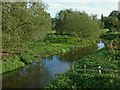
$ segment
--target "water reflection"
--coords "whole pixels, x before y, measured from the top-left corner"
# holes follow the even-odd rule
[[[104,48],[105,46],[105,45],[101,40],[99,44],[97,44],[99,48],[98,49],[98,50]]]
[[[93,45],[91,48],[91,46],[77,49],[73,50],[69,52],[64,55],[60,55],[60,60],[66,62],[73,63],[73,60],[76,61],[83,57],[92,53],[95,52],[98,47],[97,45]]]
[[[55,76],[56,73],[63,73],[71,67],[69,62],[63,62],[65,61],[62,62],[59,57],[60,56],[54,56],[52,60],[52,61],[47,60],[49,59],[48,57],[45,61],[45,66],[49,72],[50,72],[52,76]]]
[[[51,58],[37,60],[30,65],[27,65],[22,68],[21,68],[9,73],[3,74],[3,88],[39,88],[44,87],[44,85],[52,78],[50,77],[55,77],[55,74],[58,73],[63,73],[70,68],[71,68],[71,64],[75,63],[75,61],[76,61],[83,57],[96,51],[98,47],[97,45],[92,45],[94,46],[84,47],[86,48],[81,48],[73,50],[72,50],[64,55],[49,57]]]
[[[45,64],[44,66],[45,63],[42,63],[40,66],[40,63],[34,63],[31,65],[26,65],[23,69],[17,70],[15,70],[17,71],[13,73],[9,75],[8,76],[9,72],[6,77],[6,75],[3,75],[3,87],[8,88],[12,87],[13,88],[26,88],[24,87],[29,88],[36,88],[34,87],[38,88],[43,87],[45,84],[46,83],[48,82],[51,76],[49,72],[45,66],[44,68]]]

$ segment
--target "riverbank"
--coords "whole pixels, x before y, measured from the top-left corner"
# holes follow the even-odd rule
[[[3,88],[44,88],[44,86],[48,83],[51,78],[51,77],[55,77],[55,74],[59,73],[63,74],[64,73],[69,69],[70,69],[72,64],[74,64],[78,60],[83,57],[93,53],[98,49],[98,47],[95,43],[95,45],[89,46],[90,47],[78,48],[74,49],[69,51],[64,54],[55,55],[47,58],[44,58],[36,60],[33,62],[31,63],[33,64],[26,65],[23,67],[11,72],[7,73],[5,73],[2,75],[3,81],[2,86],[3,84]],[[11,83],[12,82],[14,83]],[[17,83],[18,82],[20,83]]]
[[[57,54],[61,54],[61,53],[63,54],[71,50],[71,49],[80,48],[89,47],[87,46],[93,45],[100,41],[100,39],[93,39],[83,38],[85,39],[70,36],[68,35],[63,35],[55,34],[53,31],[52,33],[50,32],[45,38],[43,41],[37,42],[26,43],[22,46],[25,48],[21,50],[16,49],[12,49],[4,51],[2,55],[3,56],[2,59],[2,72],[0,72],[1,73],[9,72],[18,68],[22,67],[27,64],[31,64],[34,61],[38,59],[43,58],[49,57]]]
[[[113,88],[115,90],[119,88],[120,88],[120,75],[110,72],[106,71],[102,71],[101,75],[99,72],[94,73],[96,72],[84,71],[75,71],[75,73],[74,74],[72,69],[69,69],[66,73],[62,74],[60,74],[56,75],[56,79],[54,79],[52,78],[50,82],[44,87],[47,88]],[[84,69],[84,65],[86,65],[87,69],[92,70],[97,70],[98,72],[98,67],[100,66],[108,70],[115,71],[119,73],[120,71],[120,63],[119,50],[120,50],[118,46],[119,46],[119,41],[116,41],[119,35],[115,32],[116,33],[105,33],[102,35],[101,36],[102,40],[105,41],[106,47],[100,50],[96,51],[96,52],[81,59],[74,65],[75,70],[76,69]]]
[[[66,73],[62,74],[60,74],[56,75],[56,79],[54,79],[52,78],[51,80],[45,88],[112,88],[116,89],[120,88],[120,76],[119,76],[116,74],[110,72],[110,73],[107,71],[102,71],[102,74],[99,74],[97,71],[96,73],[87,71],[88,72],[82,71],[76,71],[76,73],[73,73],[72,69],[69,69]],[[81,59],[74,65],[75,70],[76,68],[80,69],[84,68],[84,64],[85,65],[87,66],[87,69],[94,70],[98,70],[98,66],[102,66],[100,67],[105,68],[111,70],[117,70],[115,71],[120,72],[119,63],[120,63],[119,60],[120,58],[118,58],[114,55],[109,53],[107,50],[103,49],[102,49],[98,51],[96,51],[96,52]]]

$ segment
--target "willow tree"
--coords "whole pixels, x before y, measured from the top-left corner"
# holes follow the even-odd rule
[[[51,22],[50,15],[45,11],[46,7],[42,2],[34,2],[30,3],[24,2],[3,2],[2,5],[2,28],[3,42],[3,46],[4,48],[9,47],[16,47],[20,46],[24,43],[29,42],[42,40],[46,34],[49,29],[50,31],[51,27]],[[28,6],[29,5],[31,6]]]
[[[56,31],[63,33],[65,32],[72,35],[80,37],[93,37],[91,38],[98,36],[99,30],[99,26],[97,22],[95,21],[97,20],[92,20],[90,16],[89,16],[84,12],[74,11],[72,11],[62,16],[58,14],[58,15],[56,16],[60,18],[56,18],[56,25],[55,27],[62,27],[58,29],[59,28],[56,28]],[[61,10],[60,12],[62,12]],[[64,12],[66,12],[65,10]]]
[[[63,34],[64,31],[65,33],[65,26],[66,28],[65,23],[65,21],[72,12],[73,14],[73,10],[71,9],[67,9],[65,10],[66,9],[62,10],[56,15],[55,20],[55,24],[54,28],[58,33]]]

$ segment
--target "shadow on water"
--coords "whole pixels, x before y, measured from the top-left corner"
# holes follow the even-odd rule
[[[69,52],[63,55],[55,56],[45,59],[43,59],[37,60],[30,65],[26,65],[22,68],[21,68],[9,73],[3,74],[3,84],[2,82],[3,88],[39,88],[44,87],[45,83],[46,85],[47,83],[51,78],[51,77],[55,77],[55,74],[58,73],[65,73],[65,71],[71,68],[71,64],[73,64],[78,60],[83,57],[88,55],[94,52],[98,49],[99,49],[97,45],[93,45],[93,46],[86,47],[72,50]]]

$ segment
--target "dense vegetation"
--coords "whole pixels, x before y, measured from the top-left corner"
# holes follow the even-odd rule
[[[99,74],[97,71],[96,73],[87,71],[88,72],[82,71],[76,71],[76,73],[73,73],[72,69],[69,69],[66,73],[62,74],[57,74],[55,79],[52,78],[49,83],[44,87],[49,88],[82,88],[111,88],[116,89],[120,88],[120,78],[119,74],[112,73],[107,71],[102,71],[102,74]],[[84,67],[85,64],[87,67],[87,69],[94,70],[98,70],[98,66],[102,66],[102,68],[105,68],[111,70],[117,70],[115,71],[120,72],[120,50],[119,45],[120,47],[120,42],[118,38],[119,34],[118,32],[114,32],[106,33],[104,31],[106,30],[103,30],[103,34],[102,32],[101,37],[102,38],[104,42],[106,47],[100,50],[96,51],[96,52],[81,59],[73,66],[76,68],[81,69],[85,68]]]
[[[93,19],[84,12],[76,11],[74,11],[71,9],[68,10],[68,9],[64,10],[61,10],[57,15],[55,19],[56,23],[55,28],[56,31],[62,34],[65,33],[70,34],[74,36],[83,37],[87,37],[91,38],[92,36],[92,39],[94,35],[94,37],[98,36],[99,33],[98,33],[100,29],[99,30],[99,26],[96,20]]]
[[[48,57],[52,55],[63,53],[64,53],[72,49],[79,47],[79,46],[82,47],[84,46],[85,47],[89,45],[92,45],[97,44],[95,43],[99,41],[99,39],[83,39],[75,37],[72,37],[68,35],[60,35],[55,33],[55,31],[54,31],[47,34],[43,42],[37,42],[25,43],[25,46],[24,51],[19,54],[20,55],[16,54],[10,55],[6,57],[5,54],[7,53],[3,53],[4,56],[2,58],[3,68],[1,69],[3,69],[2,73],[5,72],[7,72],[23,66],[23,65],[31,63],[35,60],[39,59],[43,57]],[[14,61],[20,62],[19,63],[19,65],[16,64],[16,67],[15,65],[11,65],[9,64],[14,63]],[[9,51],[7,51],[8,54],[13,52]],[[52,36],[50,35],[52,34],[56,34],[57,35]],[[82,42],[82,44],[80,40],[84,41]],[[5,67],[7,66],[8,68]]]
[[[9,2],[3,2],[2,5],[3,5],[2,10],[2,23],[3,21],[2,30],[3,30],[2,35],[3,38],[2,43],[3,50],[2,51],[2,59],[3,69],[1,73],[7,72],[16,69],[25,65],[31,63],[38,58],[49,56],[52,54],[54,54],[68,51],[69,49],[74,48],[80,46],[86,46],[90,44],[95,44],[99,39],[88,38],[88,36],[97,36],[100,34],[100,29],[96,22],[98,20],[94,18],[87,15],[86,13],[77,11],[67,10],[60,11],[61,14],[57,17],[60,17],[55,19],[51,19],[50,14],[45,11],[46,7],[45,3],[39,2],[40,3],[34,2],[29,3],[25,2],[20,3],[16,2],[13,3]],[[57,27],[61,28],[62,32],[60,34],[57,28],[52,34],[51,29],[51,28]],[[72,26],[72,24],[75,25],[75,21],[77,26],[69,27],[68,25]],[[73,19],[73,22],[69,23],[70,22],[70,18]],[[59,19],[61,20],[59,25],[57,23]],[[85,22],[83,27],[82,21],[83,22]],[[76,20],[74,16],[78,17]],[[80,23],[77,23],[79,19]],[[63,23],[64,23],[68,23],[64,25]],[[67,17],[71,17],[69,18],[65,18]],[[86,27],[85,25],[87,25],[87,29]],[[63,16],[60,15],[64,14],[63,15]],[[13,65],[10,64],[13,63]],[[61,21],[63,22],[62,24]],[[78,37],[75,36],[80,36]]]
[[[14,48],[18,48],[18,47],[22,48],[24,47],[24,43],[29,42],[29,43],[33,41],[38,41],[42,39],[46,34],[50,29],[51,31],[51,22],[50,15],[45,11],[43,10],[47,7],[41,2],[39,3],[35,2],[31,3],[23,2],[21,3],[17,2],[11,3],[13,2],[3,2],[2,5],[2,23],[3,21],[2,28],[2,47],[5,48],[9,48],[7,49]],[[28,5],[30,5],[29,7],[28,9]]]
[[[118,22],[119,14],[119,12],[114,10],[115,11],[112,11],[108,17],[101,16],[101,20],[104,24],[104,28],[106,28],[110,30],[110,32],[114,32],[119,30],[118,26],[119,28],[119,22],[118,24],[119,20]]]
[[[76,63],[74,67],[80,69],[82,69],[85,64],[87,67],[87,69],[94,70],[98,70],[98,66],[102,66],[104,68],[111,70],[117,70],[115,71],[120,72],[120,44],[119,35],[120,37],[119,29],[120,31],[119,25],[119,21],[120,19],[115,17],[115,15],[117,15],[112,13],[117,13],[113,11],[113,12],[110,13],[109,17],[103,17],[103,14],[101,20],[103,22],[104,26],[103,28],[106,28],[110,30],[106,33],[102,33],[100,37],[101,37],[104,42],[106,47],[96,52],[81,59]],[[49,88],[74,88],[72,89],[79,88],[109,88],[116,89],[120,88],[120,78],[119,74],[115,74],[107,71],[102,71],[102,74],[99,74],[97,71],[96,73],[92,72],[79,71],[73,72],[72,68],[71,70],[70,68],[66,73],[62,74],[57,74],[55,79],[52,78],[50,82],[44,87]]]
[[[115,73],[110,73],[106,71],[102,71],[102,74],[97,73],[99,72],[93,73],[95,72],[89,72],[89,71],[85,73],[84,71],[75,71],[78,73],[73,73],[72,69],[71,69],[66,72],[67,73],[62,74],[58,74],[56,75],[56,79],[51,79],[51,80],[46,87],[47,88],[117,88],[115,89],[120,88],[120,83],[119,78],[120,80],[119,76],[114,74]],[[87,69],[94,70],[98,70],[98,66],[100,65],[104,68],[108,69],[115,70],[119,71],[118,64],[119,64],[119,60],[118,59],[117,60],[115,56],[111,54],[106,50],[100,50],[102,51],[97,51],[97,52],[91,55],[85,57],[81,59],[76,63],[75,68],[79,68],[79,69],[83,68],[84,65],[88,66],[87,67]]]
[[[44,10],[47,8],[45,4],[42,2],[29,2],[31,3],[23,2],[22,3],[16,2],[2,2],[2,46],[3,50],[1,50],[2,54],[2,66],[3,68],[2,73],[5,72],[7,72],[23,66],[27,63],[31,63],[35,58],[34,56],[31,56],[31,54],[27,55],[23,53],[26,52],[27,52],[26,49],[28,50],[28,46],[31,46],[34,42],[38,42],[41,43],[39,41],[43,40],[43,39],[46,35],[49,30],[51,30],[51,19],[49,13],[48,13]],[[29,45],[27,46],[25,45]]]
[[[39,58],[46,57],[57,54],[65,53],[72,49],[85,47],[90,45],[94,45],[95,44],[102,39],[105,44],[105,48],[98,51],[81,59],[75,64],[75,68],[81,68],[84,66],[82,65],[87,65],[87,68],[97,70],[99,65],[100,65],[104,68],[112,70],[116,70],[120,73],[120,38],[119,40],[120,34],[120,13],[117,12],[119,11],[112,11],[108,17],[104,17],[102,14],[100,21],[99,18],[98,20],[96,15],[89,16],[89,15],[84,12],[76,11],[71,10],[73,9],[68,9],[62,10],[58,12],[55,18],[51,18],[49,13],[48,13],[44,10],[48,7],[42,2],[33,2],[29,3],[25,2],[20,3],[16,2],[3,2],[2,5],[2,46],[3,50],[1,50],[0,55],[2,55],[2,60],[0,60],[0,64],[2,61],[2,71],[0,71],[0,73],[3,73],[11,71],[30,63]],[[70,70],[63,74],[58,74],[55,79],[51,79],[51,80],[46,87],[47,88],[97,88],[95,87],[102,88],[120,88],[120,82],[119,80],[120,76],[115,74],[103,71],[102,74],[90,72],[83,72],[77,71],[77,73],[73,73],[71,68]]]

